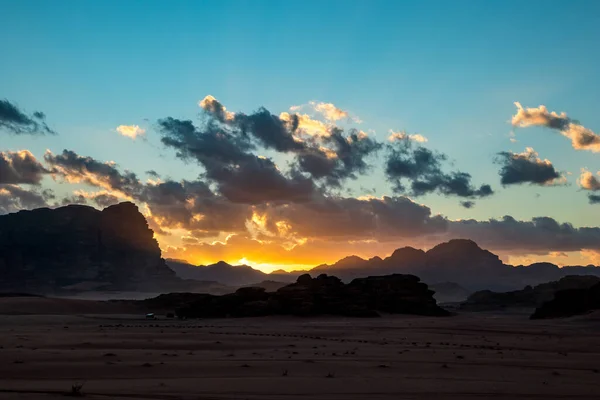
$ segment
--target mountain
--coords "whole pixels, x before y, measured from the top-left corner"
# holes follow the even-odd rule
[[[599,283],[600,283],[600,278],[593,276],[566,276],[557,281],[540,284],[534,287],[528,286],[521,290],[505,292],[496,292],[485,290],[476,292],[469,296],[467,300],[461,304],[461,310],[468,310],[481,311],[488,310],[500,310],[510,308],[531,308],[540,306],[544,303],[552,300],[558,292],[569,290],[574,290],[587,289]]]
[[[261,282],[269,279],[269,275],[261,271],[252,268],[246,265],[239,265],[233,266],[223,261],[218,262],[207,266],[202,265],[196,266],[172,260],[167,260],[167,264],[180,277],[186,279],[191,279],[201,281],[215,281],[225,285],[236,286],[248,285]]]
[[[472,292],[485,289],[500,292],[519,290],[528,285],[537,285],[541,283],[558,280],[567,275],[591,275],[600,276],[600,268],[592,266],[571,266],[560,268],[552,263],[537,263],[526,266],[513,266],[504,264],[496,254],[481,248],[473,240],[455,239],[436,246],[427,251],[410,247],[398,248],[387,258],[374,257],[367,260],[354,255],[346,257],[333,264],[320,264],[309,271],[313,273],[325,273],[337,276],[345,282],[358,278],[399,273],[419,276],[423,281],[437,288],[436,298],[446,301],[462,301]],[[207,266],[195,266],[168,259],[168,264],[181,278],[211,281],[215,281],[232,286],[252,285],[265,280],[281,282],[290,282],[308,271],[295,271],[287,272],[281,269],[267,274],[245,265],[233,266],[223,262]],[[453,289],[443,283],[452,283],[456,285]]]
[[[43,208],[0,216],[0,290],[39,293],[49,293],[81,287],[86,289],[121,290],[154,290],[178,284],[180,280],[161,257],[161,251],[144,217],[133,203],[127,202],[111,206],[100,211],[88,206],[72,205],[55,209]]]
[[[600,268],[592,266],[572,266],[560,268],[552,263],[538,263],[527,266],[514,267],[503,263],[496,254],[479,247],[473,240],[454,239],[440,244],[427,251],[406,247],[395,250],[392,255],[384,259],[378,257],[367,260],[354,256],[345,258],[331,265],[319,265],[315,270],[335,275],[346,281],[359,277],[400,273],[418,275],[425,283],[434,284],[445,282],[454,282],[469,292],[485,289],[501,292],[520,289],[528,285],[535,285],[545,282],[558,280],[566,275],[593,275],[600,276]]]

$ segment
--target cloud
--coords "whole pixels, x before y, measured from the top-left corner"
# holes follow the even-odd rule
[[[197,104],[208,113],[218,119],[219,121],[224,122],[229,120],[233,120],[235,114],[226,110],[226,109],[216,98],[211,95],[208,95]]]
[[[0,184],[39,184],[45,174],[50,173],[35,157],[32,153],[27,150],[22,150],[15,152],[8,151],[4,152],[0,152]]]
[[[48,150],[44,156],[44,159],[51,168],[51,172],[54,177],[63,179],[70,183],[77,183],[81,182],[121,194],[117,197],[129,197],[124,194],[134,194],[140,190],[140,183],[135,173],[126,171],[122,174],[114,163],[102,163],[90,157],[81,156],[70,150],[64,150],[61,154],[55,155]]]
[[[499,173],[501,177],[501,183],[504,185],[519,184],[526,183],[546,186],[566,183],[566,178],[557,171],[549,160],[545,159],[543,160],[538,157],[538,153],[532,148],[528,147],[523,153],[503,152],[499,152],[496,162],[502,165]]]
[[[578,185],[585,190],[594,191],[600,191],[600,178],[598,178],[591,172],[585,169],[582,169],[581,174],[578,180]],[[596,175],[600,176],[600,170]]]
[[[116,131],[122,135],[130,138],[135,140],[138,136],[142,136],[144,135],[146,131],[142,128],[137,125],[121,125],[116,128]]]
[[[600,191],[600,179],[591,172],[583,168],[581,174],[577,182],[582,189],[593,192]],[[588,198],[590,204],[600,204],[600,195],[589,193]],[[596,175],[600,176],[600,170]]]
[[[291,152],[303,149],[305,145],[294,137],[294,133],[298,126],[299,121],[293,119],[286,121],[277,116],[272,114],[264,108],[260,108],[257,112],[247,115],[241,113],[235,114],[234,120],[236,125],[242,134],[249,133],[259,141],[261,145],[268,149],[273,149],[280,152]]]
[[[431,210],[427,207],[414,202],[406,197],[391,197],[385,196],[381,198],[370,197],[361,199],[346,197],[323,196],[305,204],[272,205],[261,209],[265,219],[265,226],[273,232],[277,231],[276,227],[278,223],[287,226],[286,235],[297,238],[322,239],[368,239],[389,240],[400,237],[410,237],[445,232],[447,221],[439,216],[432,215]]]
[[[159,126],[163,135],[162,142],[167,146],[177,150],[177,156],[184,160],[194,160],[200,163],[206,170],[205,177],[209,182],[216,184],[220,193],[232,202],[253,204],[270,201],[307,201],[314,195],[316,188],[312,181],[298,174],[293,174],[284,175],[276,166],[272,160],[254,155],[248,151],[256,147],[243,132],[237,130],[227,131],[209,126],[204,130],[197,129],[191,121],[183,121],[171,118],[159,120]]]
[[[473,208],[475,205],[476,204],[472,201],[461,201],[460,204],[463,207],[469,209]]]
[[[333,125],[328,125],[304,115],[283,113],[278,116],[261,107],[255,112],[250,114],[225,112],[226,108],[212,96],[208,96],[200,103],[207,112],[204,124],[197,127],[191,122],[169,117],[158,121],[163,144],[177,150],[177,156],[184,160],[198,161],[205,169],[204,177],[211,183],[217,184],[218,192],[234,202],[255,204],[266,201],[308,201],[317,191],[315,180],[324,187],[341,187],[343,180],[354,179],[368,170],[367,158],[382,146],[363,132],[351,129],[347,133]],[[259,148],[293,155],[292,168],[283,172],[271,159],[253,154]],[[331,118],[338,118],[343,112],[328,104],[315,103],[315,107],[330,114]]]
[[[227,232],[245,232],[245,221],[251,218],[252,212],[251,206],[233,203],[221,196],[214,194],[210,189],[207,184],[201,181],[167,181],[154,184],[147,184],[138,198],[139,201],[147,204],[154,219],[162,228],[175,229],[185,229],[191,231],[202,231],[216,234],[222,231]]]
[[[316,179],[323,179],[328,186],[340,187],[345,179],[356,179],[358,175],[366,173],[370,168],[367,159],[381,149],[382,145],[361,131],[351,129],[347,135],[340,129],[334,128],[328,137],[323,138],[322,142],[326,147],[308,147],[302,152],[298,154],[295,165],[301,171],[309,174]]]
[[[78,190],[73,193],[73,196],[69,198],[75,200],[75,203],[82,204],[88,204],[90,201],[96,205],[101,208],[105,208],[112,205],[116,204],[122,201],[124,197],[120,197],[109,191],[89,192],[81,190]],[[129,198],[127,195],[125,198]]]
[[[56,134],[56,132],[49,128],[45,121],[45,114],[38,111],[34,112],[30,115],[25,113],[14,104],[5,99],[0,101],[0,130],[5,130],[10,133],[18,135],[25,134]]]
[[[295,137],[301,139],[303,135],[310,136],[324,137],[329,136],[331,126],[321,121],[312,118],[306,114],[291,114],[283,111],[279,116],[279,118],[289,124],[296,133]]]
[[[393,183],[393,190],[397,193],[405,193],[415,196],[419,196],[435,192],[445,195],[471,198],[484,197],[491,195],[493,191],[489,185],[485,184],[478,188],[473,186],[471,182],[471,175],[462,171],[442,172],[442,165],[447,159],[446,154],[434,152],[420,145],[416,146],[408,137],[395,139],[388,147],[388,153],[385,166],[385,172],[388,180]],[[410,187],[405,187],[405,181],[410,182]]]
[[[578,251],[584,249],[600,249],[600,227],[585,227],[577,228],[569,223],[560,223],[551,217],[536,217],[528,221],[520,221],[510,216],[505,216],[501,219],[491,219],[484,221],[471,220],[449,221],[447,237],[452,238],[460,237],[473,239],[482,247],[498,251],[503,250],[524,253],[535,253],[546,254],[550,251]]]
[[[332,121],[337,121],[349,117],[349,113],[335,106],[334,104],[330,103],[318,102],[312,101],[308,103],[313,107],[313,109],[323,115],[327,120]]]
[[[8,185],[0,185],[0,214],[4,214],[16,212],[23,209],[31,209],[43,207],[47,207],[49,200],[54,198],[53,192],[49,190],[45,190],[41,191],[24,189],[18,185],[6,184]]]
[[[600,136],[589,129],[584,127],[578,122],[568,117],[566,113],[562,112],[559,114],[555,112],[549,112],[545,106],[541,105],[536,108],[523,108],[520,103],[516,102],[517,112],[512,118],[511,122],[513,126],[518,127],[542,126],[557,130],[563,135],[571,139],[573,148],[580,150],[589,150],[595,152],[600,152]]]
[[[429,142],[428,141],[428,139],[422,135],[418,134],[407,134],[407,133],[403,131],[397,132],[392,131],[394,130],[390,130],[390,135],[388,138],[389,141],[392,142],[399,140],[406,140],[406,139],[421,143]]]

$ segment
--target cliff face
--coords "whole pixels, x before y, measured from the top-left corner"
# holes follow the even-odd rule
[[[72,205],[56,209],[39,209],[0,216],[0,290],[13,290],[33,292],[52,292],[67,288],[73,288],[127,290],[153,289],[178,280],[161,257],[161,251],[143,216],[133,203],[125,202],[107,208],[102,211],[86,206]]]

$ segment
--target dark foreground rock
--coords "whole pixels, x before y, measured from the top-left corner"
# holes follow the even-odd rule
[[[557,281],[540,284],[534,287],[528,286],[521,290],[506,292],[496,292],[485,290],[476,292],[469,296],[467,300],[461,304],[460,309],[470,311],[490,311],[507,309],[512,308],[534,308],[539,306],[548,301],[552,300],[558,292],[566,290],[587,289],[600,282],[600,278],[593,276],[567,276]]]
[[[133,203],[125,202],[107,208],[102,211],[86,206],[74,205],[53,209],[44,208],[0,216],[0,291],[39,293],[54,293],[66,290],[148,290],[159,289],[180,281],[161,257],[161,251],[144,217]]]
[[[178,317],[197,318],[245,317],[275,315],[296,315],[300,316],[333,315],[356,317],[378,317],[380,312],[396,314],[408,314],[438,316],[450,315],[447,311],[437,306],[431,290],[415,276],[399,274],[356,279],[346,285],[337,277],[321,274],[316,279],[306,274],[299,277],[295,283],[283,287],[274,292],[267,292],[264,288],[248,287],[238,289],[235,293],[219,296],[204,294],[182,293],[170,293],[143,301],[143,306],[165,311],[175,310]]]
[[[536,309],[534,313],[531,315],[531,319],[558,318],[584,314],[591,311],[600,310],[600,283],[598,283],[586,289],[569,289],[558,291],[552,300],[546,302]]]

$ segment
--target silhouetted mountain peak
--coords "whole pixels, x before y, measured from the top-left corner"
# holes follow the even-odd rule
[[[234,267],[230,264],[224,261],[219,261],[215,263],[205,266],[207,268],[232,268]]]
[[[454,265],[458,263],[473,266],[477,266],[483,264],[491,264],[498,265],[502,264],[498,256],[486,250],[480,248],[474,241],[467,239],[454,239],[447,242],[439,244],[426,252],[429,263],[438,263],[441,261],[449,265]]]
[[[364,264],[366,260],[362,258],[355,255],[350,255],[352,256],[347,256],[333,264],[334,267],[342,268],[353,267]]]
[[[406,262],[412,262],[416,261],[420,262],[424,260],[425,255],[424,251],[420,249],[416,249],[412,247],[407,246],[395,250],[390,257],[385,260],[390,260]]]

